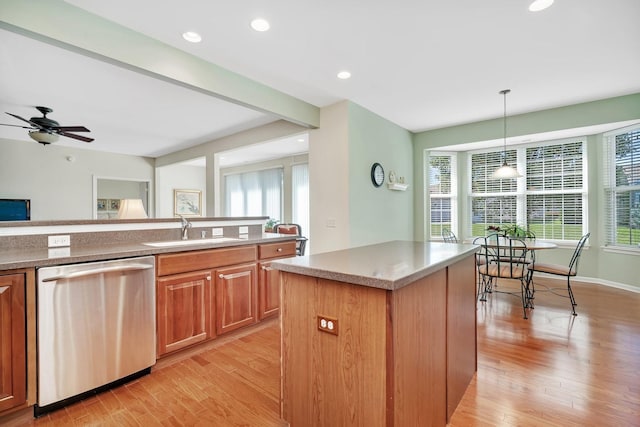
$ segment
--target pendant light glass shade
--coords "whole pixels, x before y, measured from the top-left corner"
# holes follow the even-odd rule
[[[510,89],[506,89],[499,92],[504,98],[503,130],[504,138],[503,158],[503,162],[502,166],[495,170],[492,175],[492,179],[497,179],[518,178],[523,176],[516,169],[512,167],[507,164],[506,155],[506,140],[507,136],[506,115],[506,96],[510,91]]]

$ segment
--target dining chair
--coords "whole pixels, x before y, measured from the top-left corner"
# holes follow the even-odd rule
[[[456,243],[459,241],[458,240],[455,234],[450,230],[446,228],[442,228],[442,235],[444,242],[449,243]]]
[[[508,293],[517,297],[516,293],[496,290],[497,279],[511,279],[520,281],[520,296],[522,303],[524,319],[527,319],[527,308],[533,308],[529,286],[529,275],[528,266],[530,262],[528,249],[525,240],[517,238],[509,238],[496,234],[492,234],[480,240],[481,247],[477,257],[477,269],[480,277],[478,295],[480,301],[486,301],[486,294],[495,292]]]
[[[301,256],[305,255],[306,244],[309,238],[302,236],[302,230],[300,224],[290,223],[286,223],[284,224],[276,224],[273,230],[275,233],[288,234],[294,234],[298,236],[296,239],[296,255]]]
[[[530,267],[532,274],[536,272],[566,277],[567,281],[567,287],[568,297],[570,300],[572,308],[572,315],[577,316],[575,306],[577,305],[571,286],[570,278],[577,275],[579,259],[583,248],[591,233],[589,232],[583,235],[577,244],[569,263],[567,266],[559,264],[547,263],[540,263],[534,262]],[[532,292],[534,292],[534,288],[532,288]]]

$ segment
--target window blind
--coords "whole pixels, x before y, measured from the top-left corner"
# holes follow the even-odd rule
[[[279,220],[282,216],[282,194],[283,168],[278,168],[242,173],[225,175],[224,179],[225,193],[225,200],[224,211],[226,216],[266,216]]]

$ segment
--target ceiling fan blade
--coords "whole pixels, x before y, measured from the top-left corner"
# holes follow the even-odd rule
[[[17,127],[26,129],[30,129],[32,130],[37,128],[31,127],[30,127],[19,125],[8,124],[0,123],[1,126],[6,126]]]
[[[23,118],[17,115],[7,112],[5,113],[13,117],[28,123],[35,127],[39,129],[42,129],[43,127],[29,120]]]
[[[52,128],[57,132],[90,132],[90,130],[83,126],[56,126]]]
[[[83,136],[70,133],[62,132],[55,132],[58,134],[67,137],[75,139],[89,143],[95,140],[93,139],[95,138],[90,138]]]

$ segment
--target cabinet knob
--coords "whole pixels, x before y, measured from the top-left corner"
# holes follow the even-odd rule
[[[284,250],[281,248],[277,248],[277,252],[281,252]]]
[[[221,279],[224,279],[225,278],[224,274],[219,274],[219,276],[217,276]]]
[[[206,279],[208,281],[212,280],[211,279],[211,276],[207,276]]]

